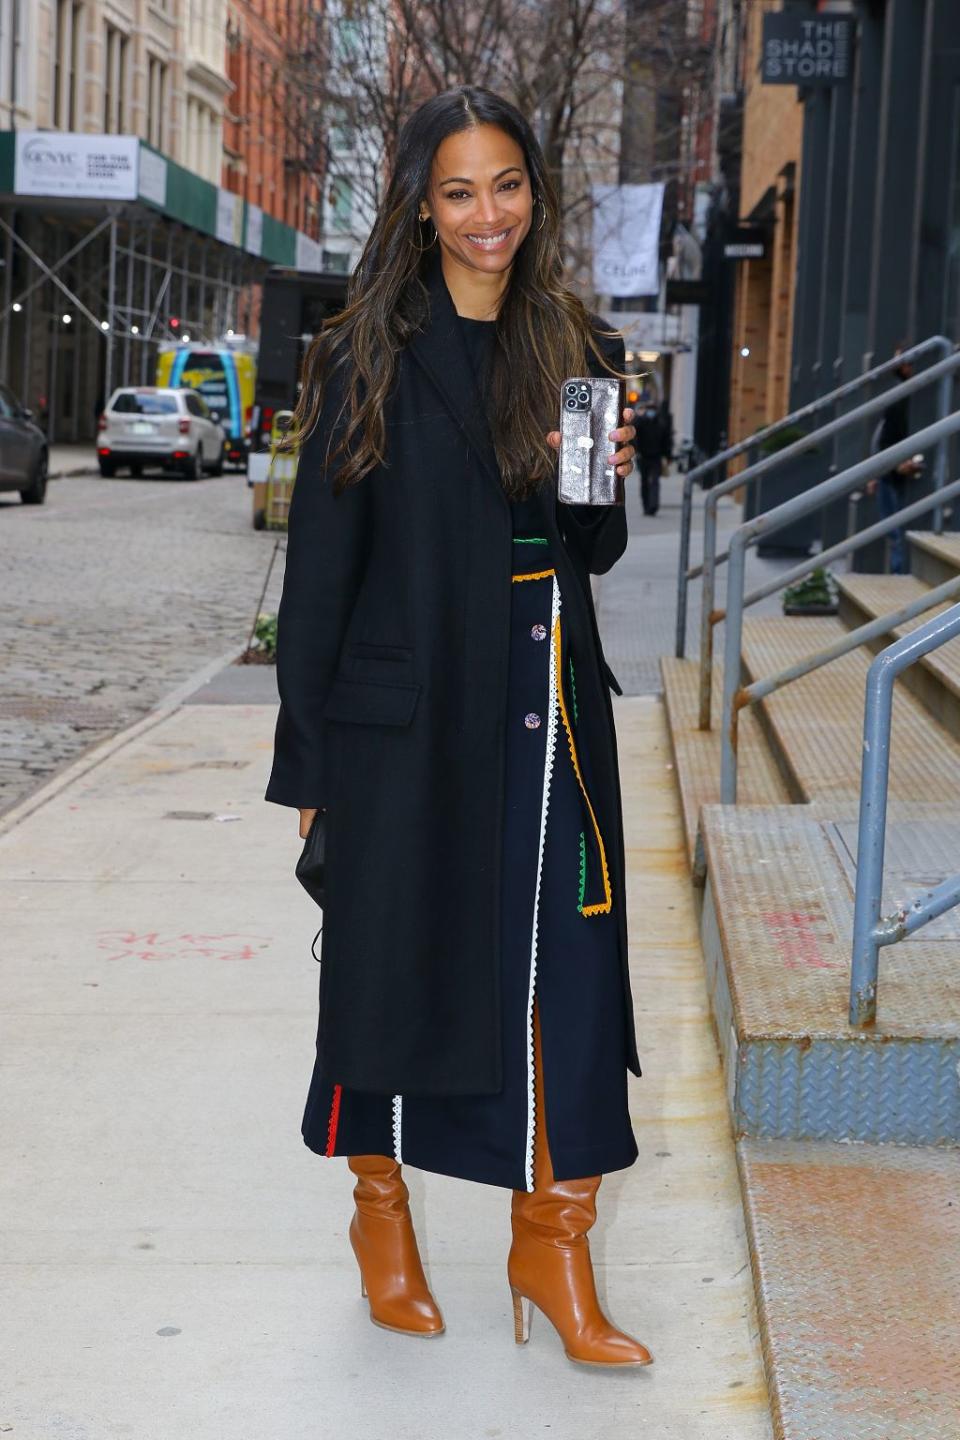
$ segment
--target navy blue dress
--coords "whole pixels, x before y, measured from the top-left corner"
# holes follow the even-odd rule
[[[550,541],[535,532],[536,508],[522,500],[511,503],[514,526],[501,897],[501,1012],[504,1084],[495,1096],[409,1097],[348,1090],[324,1074],[321,1034],[301,1131],[308,1147],[322,1155],[386,1154],[425,1170],[521,1190],[533,1189],[534,1109],[534,1006],[540,1025],[548,1144],[557,1180],[594,1176],[631,1165],[638,1154],[628,1111],[623,990],[605,847],[590,800],[589,759],[577,742],[576,657],[570,654],[564,625],[562,596],[551,561]],[[482,394],[494,338],[494,323],[461,318]]]

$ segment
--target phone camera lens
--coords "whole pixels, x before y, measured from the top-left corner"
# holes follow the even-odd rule
[[[565,386],[565,391],[567,395],[575,396],[577,393],[577,386],[574,382]]]
[[[574,397],[567,398],[565,402],[565,408],[573,410],[577,409],[578,405],[577,397],[573,396]]]

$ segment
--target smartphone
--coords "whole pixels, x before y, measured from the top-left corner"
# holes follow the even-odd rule
[[[617,474],[610,460],[615,446],[608,438],[610,432],[622,424],[623,396],[622,382],[614,378],[587,377],[566,379],[561,386],[560,445],[558,496],[561,502],[574,504],[611,505],[624,503],[624,479]]]

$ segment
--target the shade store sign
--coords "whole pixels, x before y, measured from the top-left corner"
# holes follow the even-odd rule
[[[806,17],[792,13],[767,13],[763,18],[761,77],[763,83],[817,86],[841,84],[849,80],[851,74],[853,23],[850,18],[825,17],[821,18]]]

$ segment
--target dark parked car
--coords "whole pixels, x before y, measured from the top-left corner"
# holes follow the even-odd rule
[[[25,504],[43,504],[47,488],[48,454],[46,437],[33,420],[32,412],[24,408],[6,386],[0,386],[0,491],[18,490]]]

